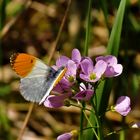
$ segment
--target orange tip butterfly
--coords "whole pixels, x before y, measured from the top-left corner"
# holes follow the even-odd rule
[[[13,69],[21,79],[20,80],[20,90],[22,95],[26,100],[39,103],[40,104],[44,102],[47,97],[50,93],[54,86],[62,79],[65,74],[67,70],[66,67],[62,67],[57,70],[57,71],[43,63],[41,60],[31,55],[24,53],[14,53],[10,58],[10,62]]]

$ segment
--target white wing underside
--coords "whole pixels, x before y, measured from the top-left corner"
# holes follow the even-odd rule
[[[38,59],[36,62],[36,63],[33,69],[26,77],[21,79],[20,88],[21,93],[26,100],[34,102],[38,102],[40,104],[44,101],[51,91],[53,87],[52,83],[51,83],[49,78],[50,74],[50,70],[53,73],[56,71],[50,67],[46,65],[41,61]]]
[[[56,81],[59,76],[63,71],[64,70],[60,69],[57,71],[56,71],[52,68],[46,65],[41,61],[38,59],[32,71],[25,77],[21,79],[20,88],[21,93],[26,100],[39,103],[39,104],[43,103],[43,102],[47,97],[50,93],[54,86],[55,81]]]

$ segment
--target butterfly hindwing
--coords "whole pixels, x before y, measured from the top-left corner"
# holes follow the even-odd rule
[[[38,102],[39,103],[46,93],[50,86],[50,84],[51,83],[47,82],[47,78],[43,76],[38,77],[26,78],[21,79],[20,88],[21,93],[26,100],[34,102]]]

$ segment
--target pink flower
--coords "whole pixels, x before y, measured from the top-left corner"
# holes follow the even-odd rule
[[[58,60],[57,58],[56,65],[57,66],[52,66],[56,69],[58,69],[64,66],[65,67],[67,68],[67,73],[66,71],[65,75],[61,81],[59,82],[60,84],[55,87],[54,90],[55,91],[59,92],[59,90],[60,88],[70,90],[72,85],[73,85],[76,80],[76,76],[77,70],[79,66],[81,59],[81,55],[78,49],[73,49],[71,59],[65,56],[61,56]],[[65,82],[65,83],[63,82],[64,80]]]
[[[62,94],[55,96],[57,95],[49,95],[45,101],[44,104],[45,107],[52,108],[58,108],[64,106],[64,103],[65,99],[66,99],[72,94],[68,93],[66,94]]]
[[[82,82],[80,85],[80,92],[79,92],[72,98],[75,99],[83,101],[87,101],[90,100],[90,99],[94,93],[94,91],[91,85],[90,86],[89,84],[87,89],[86,87]]]
[[[77,130],[73,130],[70,132],[62,134],[57,137],[57,140],[70,140],[74,137],[78,135],[78,131]]]
[[[96,58],[96,62],[100,61],[101,60],[107,63],[107,67],[105,72],[104,75],[106,77],[114,77],[120,75],[122,72],[123,68],[121,64],[118,64],[117,59],[115,56],[109,55],[107,56],[100,56]]]
[[[68,132],[70,133],[65,133],[61,135],[60,134],[57,138],[57,140],[71,140],[72,136],[72,133]]]
[[[104,73],[106,69],[107,65],[107,63],[101,60],[98,61],[95,65],[94,67],[92,60],[91,62],[90,59],[84,59],[81,63],[81,67],[82,71],[80,75],[80,78],[88,82],[97,82],[101,77]]]
[[[113,108],[113,111],[115,111],[119,113],[124,116],[125,116],[131,111],[130,102],[130,98],[127,96],[122,96],[118,98],[116,104]]]

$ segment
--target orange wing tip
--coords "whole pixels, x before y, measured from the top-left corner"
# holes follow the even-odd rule
[[[19,54],[20,53],[13,53],[10,58],[10,62],[11,66],[12,66],[13,66],[16,59]],[[13,68],[14,67],[12,67],[12,68]]]
[[[34,57],[34,56],[23,53],[14,53],[12,56],[11,54],[10,61],[12,68],[17,74],[18,75],[21,77],[26,77],[32,70],[34,66],[36,61],[36,57]]]

